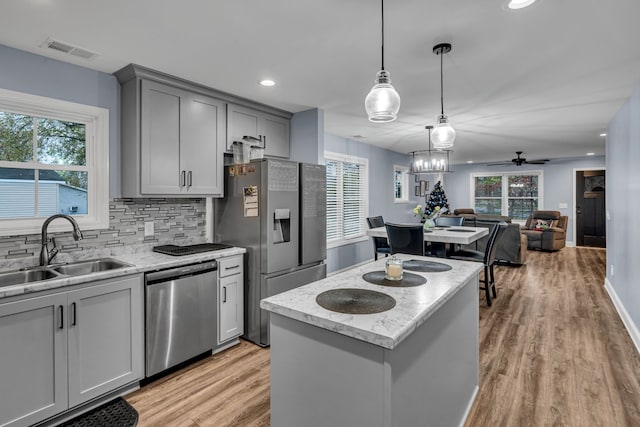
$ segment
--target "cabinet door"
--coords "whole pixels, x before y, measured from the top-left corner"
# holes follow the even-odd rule
[[[69,375],[69,406],[72,407],[141,378],[143,371],[143,333],[142,276],[118,279],[68,293],[69,327],[68,331]]]
[[[142,194],[179,194],[183,177],[180,168],[180,161],[181,103],[185,93],[179,89],[143,79],[141,89],[141,123],[140,133],[141,137],[140,158],[140,190]]]
[[[221,278],[219,284],[219,303],[218,342],[219,344],[228,340],[242,335],[244,327],[243,324],[243,274],[237,274],[230,276]]]
[[[227,140],[226,149],[230,151],[234,141],[242,141],[243,136],[251,136],[256,138],[260,138],[260,128],[259,119],[260,113],[254,110],[244,107],[232,104],[227,104]]]
[[[67,325],[65,317],[66,294],[62,294],[28,299],[11,303],[0,304],[0,425],[25,426],[31,425],[67,409]]]
[[[225,103],[216,99],[199,95],[189,94],[184,104],[184,110],[180,149],[180,169],[186,171],[186,185],[183,189],[187,194],[200,195],[223,195],[223,184],[222,161],[223,151],[221,147],[224,143],[226,123],[225,118]]]
[[[261,124],[260,132],[263,138],[264,154],[268,156],[274,156],[278,157],[289,158],[290,152],[290,144],[289,135],[290,121],[284,118],[267,114],[263,114]]]

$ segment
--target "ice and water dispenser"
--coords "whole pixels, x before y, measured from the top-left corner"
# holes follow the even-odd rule
[[[291,214],[290,209],[275,209],[274,213],[273,226],[273,243],[279,243],[290,242],[291,236],[290,232],[291,220]]]

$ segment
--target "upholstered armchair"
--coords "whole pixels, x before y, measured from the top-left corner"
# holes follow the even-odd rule
[[[568,216],[562,216],[559,211],[534,211],[528,218],[521,232],[527,236],[528,242],[528,249],[535,249],[547,251],[556,251],[565,247],[566,241],[566,233],[568,220]]]

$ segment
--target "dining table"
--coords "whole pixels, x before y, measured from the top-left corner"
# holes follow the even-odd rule
[[[436,242],[450,244],[452,247],[457,244],[462,245],[468,245],[489,234],[489,229],[485,227],[451,226],[436,226],[424,230],[424,242]],[[377,227],[366,230],[366,235],[373,237],[380,237],[387,238],[387,234],[386,227]],[[446,256],[446,252],[442,251],[438,251],[436,256]]]

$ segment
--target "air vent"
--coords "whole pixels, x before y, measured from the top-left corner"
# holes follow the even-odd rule
[[[50,38],[46,38],[48,39],[40,46],[50,49],[54,50],[68,54],[85,59],[90,60],[98,56],[98,54],[94,52],[56,40]]]

